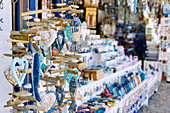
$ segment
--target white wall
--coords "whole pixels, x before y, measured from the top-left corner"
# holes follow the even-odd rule
[[[0,27],[1,27],[3,31],[0,31],[0,113],[9,113],[9,109],[11,108],[6,108],[2,107],[7,104],[6,103],[10,98],[11,96],[8,95],[8,93],[11,93],[13,88],[12,87],[12,86],[6,79],[3,73],[4,68],[9,65],[10,65],[11,61],[11,58],[3,56],[4,53],[11,53],[10,48],[11,50],[11,43],[10,43],[5,40],[9,39],[10,32],[12,27],[12,23],[11,14],[12,13],[11,8],[11,0],[3,0],[3,7],[5,8],[1,9],[0,10],[0,19],[3,18],[3,24],[0,20]]]

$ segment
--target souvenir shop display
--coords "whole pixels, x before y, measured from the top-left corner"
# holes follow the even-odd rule
[[[161,34],[162,36],[160,44],[160,49],[161,49],[159,53],[159,60],[161,60],[161,64],[160,64],[162,71],[164,74],[163,79],[165,80],[166,78],[168,82],[169,80],[169,70],[168,66],[169,68],[169,62],[168,64],[169,60],[169,52],[170,54],[169,47],[169,42],[170,38],[169,35],[170,34],[168,29],[170,28],[169,19],[170,18],[161,18]]]
[[[122,113],[137,113],[144,105],[148,106],[148,102],[155,92],[157,92],[162,80],[167,76],[167,81],[170,81],[170,60],[170,51],[169,47],[170,39],[170,10],[168,1],[164,0],[151,1],[143,0],[54,0],[19,0],[13,3],[13,29],[10,33],[9,39],[6,40],[11,44],[10,53],[6,52],[3,55],[12,59],[8,67],[4,67],[4,76],[9,83],[13,88],[12,92],[9,92],[10,97],[4,108],[10,107],[12,112],[23,113],[29,113],[33,112],[38,113]],[[81,18],[84,13],[85,21]],[[163,15],[161,18],[161,12]]]
[[[139,62],[135,64],[128,68],[126,68],[121,71],[119,71],[112,75],[106,77],[100,80],[93,83],[88,84],[88,86],[83,86],[79,89],[84,92],[84,103],[81,102],[79,107],[78,108],[77,112],[79,113],[87,111],[90,112],[107,112],[105,113],[114,112],[127,112],[138,111],[144,104],[147,105],[148,103],[148,83],[149,85],[148,79],[152,81],[153,79],[151,78],[155,75],[152,75],[152,77],[145,74],[143,72],[140,68],[141,62]]]
[[[159,56],[160,48],[159,48],[161,33],[161,28],[160,24],[158,27],[157,24],[158,23],[157,20],[153,19],[154,18],[149,18],[149,22],[146,26],[146,30],[145,33],[146,31],[145,35],[146,33],[147,46],[146,57],[144,57],[148,60],[153,60],[157,61]]]
[[[157,91],[161,83],[162,77],[162,71],[160,65],[161,62],[157,61],[158,62],[154,61],[144,61],[144,72],[148,73],[151,79],[152,78],[153,78],[152,82],[151,80],[149,86],[147,87],[149,87],[148,91],[149,95],[149,98],[153,95],[155,91]],[[156,76],[153,76],[154,75]]]
[[[61,108],[69,104],[70,104],[69,111],[74,113],[76,110],[76,102],[77,88],[79,87],[78,80],[79,76],[81,73],[78,69],[83,70],[83,65],[79,61],[80,55],[76,55],[75,50],[73,54],[63,53],[65,52],[64,45],[65,47],[66,33],[64,27],[70,25],[64,20],[62,19],[66,16],[64,14],[60,14],[61,18],[51,17],[53,16],[49,12],[56,12],[69,10],[68,12],[69,14],[74,13],[74,14],[84,12],[81,10],[76,10],[77,7],[65,6],[66,4],[61,1],[61,3],[57,3],[57,6],[61,6],[63,8],[53,9],[43,9],[37,10],[38,4],[35,4],[36,10],[34,11],[20,12],[20,18],[23,18],[26,22],[27,29],[23,29],[21,27],[20,31],[11,31],[11,39],[7,40],[8,42],[12,42],[13,45],[11,50],[16,53],[12,54],[7,53],[3,55],[10,57],[14,57],[12,61],[11,66],[5,69],[4,73],[8,81],[12,84],[14,89],[13,93],[9,93],[12,97],[7,103],[4,107],[8,107],[12,106],[14,110],[22,112],[29,112],[32,110],[47,112],[53,112],[59,110],[59,112],[63,112]],[[75,24],[71,24],[70,31],[73,36],[79,38],[79,35],[74,36],[74,33],[80,34],[81,30]],[[43,13],[48,11],[47,18],[39,19],[37,15],[39,13]],[[80,20],[73,15],[74,23],[78,22],[81,24]],[[33,22],[28,21],[33,18],[30,14],[35,14],[36,18],[33,19]],[[69,88],[66,92],[65,87],[69,86]],[[62,75],[64,71],[67,74]],[[73,42],[78,40],[74,39],[73,38]],[[65,94],[69,94],[66,98]],[[27,4],[29,8],[30,4]],[[66,81],[69,83],[66,85]]]

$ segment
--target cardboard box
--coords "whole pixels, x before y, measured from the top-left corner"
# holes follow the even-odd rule
[[[89,78],[90,80],[94,79],[92,80],[96,81],[103,78],[104,76],[104,74],[103,69],[89,69],[91,70],[87,69],[89,70],[84,70],[84,76]]]
[[[86,63],[84,62],[79,62],[77,66],[78,70],[82,71],[82,70],[86,69]]]

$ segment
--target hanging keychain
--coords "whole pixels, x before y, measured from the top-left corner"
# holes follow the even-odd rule
[[[57,48],[59,52],[63,49],[65,42],[65,31],[63,30],[59,30],[57,33],[57,41],[55,41],[56,47]],[[62,42],[61,40],[62,38]]]
[[[66,81],[64,77],[63,76],[60,80],[60,86],[55,86],[56,88],[56,94],[57,100],[59,107],[61,106],[65,97],[65,93],[64,88],[66,84]],[[60,95],[59,96],[59,94],[60,94]]]
[[[78,81],[76,79],[74,75],[71,80],[69,85],[69,89],[72,100],[72,102],[69,108],[69,111],[72,111],[76,112],[77,105],[75,99],[75,98],[77,95],[77,89],[79,85],[78,86]]]

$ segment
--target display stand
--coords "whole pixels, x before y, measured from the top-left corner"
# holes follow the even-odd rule
[[[133,90],[126,95],[125,95],[123,99],[115,104],[116,105],[105,112],[108,113],[114,112],[114,113],[118,112],[118,111],[122,113],[126,112],[130,112],[131,110],[131,112],[138,111],[141,107],[142,106],[145,104],[146,105],[148,105],[148,89],[147,84],[148,86],[148,81],[146,80],[144,81]],[[138,104],[135,103],[138,101],[140,101],[140,103]],[[133,107],[133,109],[130,108],[135,105],[135,107]],[[140,96],[142,96],[142,99],[140,99]]]
[[[146,73],[150,73],[150,75],[153,71],[154,73],[157,77],[157,81],[158,81],[157,85],[158,89],[160,85],[162,80],[162,70],[160,64],[161,66],[161,62],[157,61],[146,61],[145,59],[144,64],[144,72]]]
[[[106,109],[105,113],[114,113],[118,112],[122,113],[129,112],[136,112],[143,106],[148,106],[148,102],[150,98],[157,90],[157,84],[158,78],[159,76],[154,75],[150,74],[154,71],[153,70],[149,70],[148,74],[143,82],[142,82],[131,91],[127,94],[120,99],[122,100],[116,100],[112,107]],[[79,106],[91,99],[101,94],[104,90],[105,89],[104,84],[108,84],[109,85],[113,84],[116,79],[118,79],[124,74],[128,72],[130,72],[137,71],[138,69],[141,65],[141,61],[140,61],[135,64],[122,70],[112,74],[108,73],[105,74],[103,79],[96,81],[92,81],[86,85],[85,85],[78,89],[82,98],[82,101],[77,101]],[[93,90],[93,94],[92,92]],[[83,95],[81,95],[82,93]],[[97,89],[99,90],[96,90]]]
[[[104,91],[104,84],[113,84],[115,80],[122,76],[124,74],[128,72],[135,71],[139,69],[137,68],[141,66],[141,61],[140,61],[135,64],[122,70],[115,73],[106,73],[104,76],[104,78],[97,81],[92,81],[88,83],[89,84],[83,86],[78,89],[79,90],[77,91],[82,93],[77,95],[81,95],[82,99],[82,101],[79,101],[78,99],[77,104],[79,106],[83,104],[83,103],[88,101],[90,99],[94,97],[99,94],[101,94],[102,91]]]

